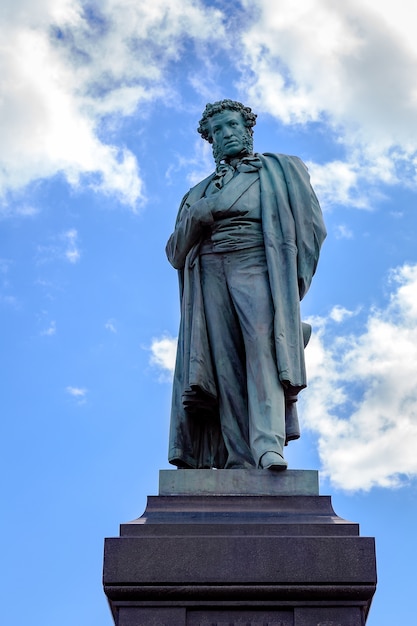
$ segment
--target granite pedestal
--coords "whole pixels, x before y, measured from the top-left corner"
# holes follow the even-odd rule
[[[159,496],[150,496],[143,516],[133,522],[121,524],[120,537],[105,539],[104,586],[116,626],[364,626],[376,585],[376,566],[374,538],[360,537],[358,524],[341,519],[333,511],[330,496],[319,496],[318,473],[314,471],[288,471],[277,473],[266,470],[165,470],[160,472]]]

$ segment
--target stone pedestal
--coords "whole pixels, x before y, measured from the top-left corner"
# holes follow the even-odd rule
[[[117,626],[364,626],[376,585],[375,547],[373,538],[360,537],[358,524],[341,519],[333,511],[330,497],[318,495],[318,473],[314,471],[288,471],[277,473],[266,470],[165,470],[160,473],[159,496],[150,496],[143,517],[121,526],[120,537],[105,539],[104,588]]]

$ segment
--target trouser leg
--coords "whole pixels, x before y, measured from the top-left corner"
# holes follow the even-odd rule
[[[200,256],[201,278],[207,328],[218,391],[221,429],[228,456],[225,468],[254,467],[255,463],[249,443],[250,439],[249,429],[245,347],[239,322],[230,294],[224,269],[224,258],[229,255],[212,254]]]
[[[264,249],[252,249],[229,255],[226,265],[226,273],[231,297],[237,313],[245,347],[245,364],[248,405],[249,437],[250,447],[257,467],[263,454],[267,452],[276,452],[283,456],[283,449],[285,442],[285,400],[284,391],[278,377],[274,336],[274,311]]]

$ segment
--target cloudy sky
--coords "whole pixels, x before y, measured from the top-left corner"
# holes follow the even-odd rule
[[[360,523],[362,534],[377,537],[379,586],[368,622],[369,626],[413,623],[414,556],[416,552],[417,494],[417,45],[413,1],[249,0],[116,0],[3,0],[1,9],[0,78],[0,315],[2,330],[3,554],[7,603],[1,609],[8,626],[97,626],[113,624],[101,588],[102,538],[118,534],[118,524],[143,514],[147,495],[158,493],[158,469],[166,469],[171,377],[179,315],[176,274],[166,260],[164,249],[183,193],[212,170],[211,151],[195,131],[205,102],[228,97],[242,101],[256,110],[255,150],[298,154],[307,164],[324,212],[329,233],[313,285],[303,304],[303,316],[313,324],[314,334],[306,352],[310,384],[299,404],[304,437],[288,447],[287,457],[292,469],[319,469],[322,494],[331,494],[337,515]]]

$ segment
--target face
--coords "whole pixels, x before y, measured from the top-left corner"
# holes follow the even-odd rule
[[[248,130],[244,123],[243,117],[239,111],[226,110],[214,115],[208,121],[210,133],[212,137],[214,146],[220,153],[223,158],[229,159],[241,154],[245,150],[245,137],[247,136]]]

